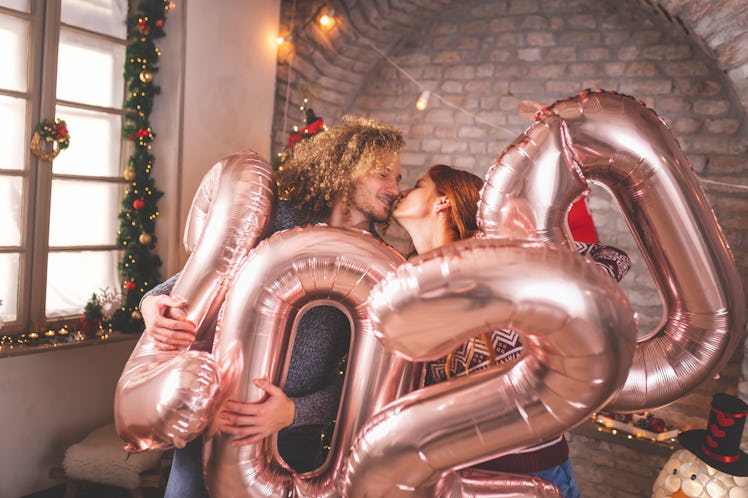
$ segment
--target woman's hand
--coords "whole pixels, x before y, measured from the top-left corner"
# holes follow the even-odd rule
[[[254,384],[266,392],[267,398],[263,401],[250,403],[235,401],[229,401],[225,404],[218,417],[221,422],[221,430],[226,433],[232,434],[236,436],[232,442],[232,446],[238,446],[256,443],[269,436],[292,424],[295,416],[295,407],[293,401],[278,387],[272,384],[266,379],[255,379]]]
[[[140,308],[145,324],[145,332],[149,334],[154,338],[157,349],[170,350],[189,347],[194,340],[197,332],[195,325],[186,320],[186,316],[182,308],[187,304],[168,295],[149,295],[142,300]]]

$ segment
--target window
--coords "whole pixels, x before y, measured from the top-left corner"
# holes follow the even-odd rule
[[[119,289],[117,263],[122,256],[115,243],[118,221],[117,217],[125,183],[121,175],[123,156],[122,123],[124,90],[123,71],[126,43],[127,0],[0,0],[0,60],[4,69],[0,72],[0,272],[0,317],[5,323],[2,334],[11,334],[45,326],[80,313],[91,295],[103,289]],[[29,151],[29,143],[37,125],[42,119],[64,119],[71,135],[70,145],[51,162],[39,159]]]

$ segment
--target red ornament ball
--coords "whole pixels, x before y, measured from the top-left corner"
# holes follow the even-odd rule
[[[136,210],[144,209],[145,203],[143,199],[137,199],[133,201],[133,208]]]
[[[164,26],[164,20],[162,19],[156,19],[154,23],[156,27],[161,28]]]
[[[125,289],[129,291],[135,289],[136,285],[134,281],[130,280],[125,283]]]

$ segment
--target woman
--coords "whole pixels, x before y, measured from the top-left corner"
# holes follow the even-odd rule
[[[416,252],[420,254],[445,244],[473,236],[477,231],[477,206],[483,182],[477,175],[443,165],[434,165],[416,183],[414,188],[402,193],[393,211],[393,217],[410,235]],[[446,357],[426,364],[425,385],[441,382],[455,376],[466,375],[520,357],[522,346],[517,334],[510,330],[497,330],[468,341]],[[569,458],[569,447],[563,435],[539,445],[477,465],[477,468],[502,472],[536,475],[556,485],[566,498],[575,498],[579,496]],[[631,265],[626,254],[618,250],[597,244],[588,244],[576,242],[576,249],[590,256],[610,274],[620,280]]]

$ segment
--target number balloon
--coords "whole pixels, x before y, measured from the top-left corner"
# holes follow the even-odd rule
[[[200,326],[194,349],[211,342],[213,330],[211,326],[232,276],[262,235],[268,225],[275,197],[275,185],[271,167],[255,152],[233,154],[216,163],[204,178],[194,199],[188,227],[189,248],[194,248],[171,294],[186,301],[187,318]],[[115,391],[115,423],[118,433],[131,451],[182,446],[199,435],[208,423],[212,404],[218,388],[218,373],[210,353],[205,351],[165,351],[156,349],[154,339],[147,333],[141,336],[126,364]]]
[[[330,453],[322,468],[298,476],[281,464],[270,437],[260,443],[237,447],[231,446],[232,435],[209,428],[204,454],[205,477],[208,490],[213,497],[269,497],[286,496],[309,497],[336,496],[344,457],[356,432],[368,418],[409,389],[409,363],[385,349],[372,332],[366,304],[371,288],[404,260],[398,253],[366,232],[322,226],[310,226],[278,232],[259,244],[233,280],[216,329],[214,354],[220,367],[221,398],[252,402],[263,399],[263,392],[251,382],[256,378],[267,378],[276,385],[282,385],[287,368],[286,359],[294,340],[296,323],[304,311],[315,305],[333,305],[346,313],[351,321],[352,333],[344,386]]]
[[[443,246],[401,266],[372,290],[369,306],[374,327],[384,344],[413,361],[427,361],[443,356],[467,339],[498,328],[513,328],[522,338],[523,356],[512,368],[496,368],[457,378],[412,393],[390,405],[367,424],[354,444],[347,468],[344,496],[407,496],[411,497],[460,496],[452,494],[439,495],[440,482],[450,470],[549,440],[585,419],[618,391],[631,365],[636,333],[632,309],[616,282],[597,268],[594,263],[558,245],[503,239],[474,239]],[[511,480],[493,479],[494,491],[470,496],[496,496]]]
[[[563,498],[555,486],[537,476],[500,473],[469,468],[449,473],[440,481],[435,491],[435,496],[440,496],[452,498],[518,498],[523,497],[546,498]]]
[[[620,411],[650,410],[673,402],[707,379],[727,362],[737,346],[744,326],[745,299],[739,275],[727,243],[696,176],[668,126],[649,108],[630,97],[605,91],[585,91],[576,97],[560,101],[540,112],[536,122],[507,148],[488,172],[479,207],[478,224],[488,236],[505,236],[512,233],[561,244],[569,244],[564,228],[564,219],[573,201],[588,191],[587,182],[594,181],[603,184],[615,197],[664,301],[665,318],[659,328],[640,340],[628,378],[619,396],[607,408]]]

